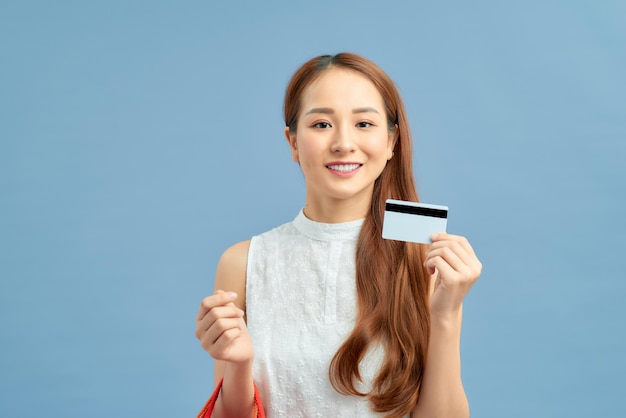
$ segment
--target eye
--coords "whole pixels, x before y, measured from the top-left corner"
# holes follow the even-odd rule
[[[312,127],[322,129],[327,129],[331,127],[331,125],[327,122],[318,122],[314,124],[313,123]]]
[[[357,127],[362,128],[366,128],[374,126],[374,124],[370,122],[365,121],[361,121],[356,124]]]

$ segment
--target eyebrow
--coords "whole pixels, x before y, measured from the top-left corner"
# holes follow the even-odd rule
[[[313,108],[306,112],[305,115],[314,114],[333,114],[336,112],[332,109],[330,108]],[[371,107],[363,107],[361,108],[356,108],[352,110],[353,115],[354,114],[365,113],[373,113],[380,114],[375,108]]]

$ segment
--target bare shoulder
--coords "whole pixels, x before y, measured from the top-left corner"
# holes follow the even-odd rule
[[[227,269],[239,269],[243,268],[244,272],[247,265],[248,252],[250,244],[250,240],[246,240],[235,244],[224,251],[219,260],[218,265],[218,271],[220,268]]]
[[[250,244],[250,240],[237,243],[225,250],[218,262],[215,278],[215,291],[220,290],[228,292],[234,292],[238,294],[235,304],[241,309],[245,310],[246,272],[247,268],[248,252]]]

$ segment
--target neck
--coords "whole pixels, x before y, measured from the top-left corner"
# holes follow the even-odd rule
[[[329,223],[342,223],[361,219],[365,218],[369,210],[371,202],[371,195],[366,198],[340,199],[336,199],[330,198],[322,200],[318,199],[311,199],[307,195],[306,203],[303,211],[306,217],[316,222]]]

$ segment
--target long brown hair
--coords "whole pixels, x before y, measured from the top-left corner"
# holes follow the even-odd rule
[[[344,394],[367,397],[373,411],[387,413],[389,417],[404,416],[416,405],[425,364],[430,330],[430,321],[428,305],[429,291],[429,276],[423,265],[424,249],[422,245],[382,239],[382,227],[386,198],[418,201],[412,170],[412,148],[409,127],[403,103],[393,82],[378,66],[363,57],[349,53],[341,53],[333,56],[325,55],[311,59],[296,71],[287,87],[284,104],[284,116],[286,125],[292,133],[296,132],[301,105],[300,99],[306,87],[329,68],[340,68],[355,71],[367,77],[381,94],[386,108],[389,129],[395,129],[397,137],[394,154],[375,183],[370,208],[358,237],[356,253],[356,281],[358,312],[355,327],[334,356],[329,369],[330,381],[337,391]],[[371,342],[381,343],[385,349],[385,357],[369,393],[360,393],[355,386],[355,380],[361,380],[359,364],[367,352]]]

